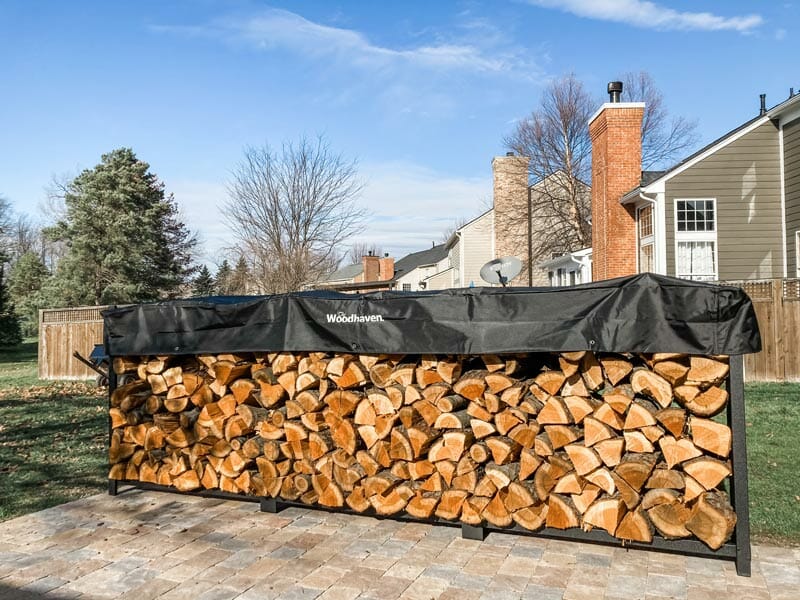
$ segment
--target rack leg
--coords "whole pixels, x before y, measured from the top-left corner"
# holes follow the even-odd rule
[[[110,496],[114,496],[118,495],[118,481],[113,479],[108,479],[108,493]]]
[[[740,354],[730,357],[728,421],[732,431],[732,462],[733,474],[730,482],[733,505],[737,518],[734,535],[736,547],[736,557],[735,562],[738,575],[750,577],[751,573],[751,554],[747,465],[746,432],[743,375],[743,358]]]
[[[466,524],[462,524],[461,528],[462,532],[462,538],[466,539],[482,541],[486,538],[486,532],[484,527],[478,526],[477,527]]]
[[[274,498],[261,498],[260,503],[260,511],[270,513],[278,513],[285,507]]]

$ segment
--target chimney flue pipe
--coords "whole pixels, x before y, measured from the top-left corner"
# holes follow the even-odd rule
[[[623,89],[623,83],[619,81],[613,81],[608,83],[607,90],[609,94],[609,101],[612,103],[619,103],[620,99]]]

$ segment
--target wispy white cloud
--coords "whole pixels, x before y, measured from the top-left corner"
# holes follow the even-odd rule
[[[311,58],[328,60],[336,59],[352,66],[379,68],[403,64],[432,69],[456,69],[492,73],[509,72],[521,66],[522,60],[517,53],[509,50],[489,52],[477,44],[457,43],[433,43],[404,48],[394,48],[374,43],[365,35],[357,30],[321,24],[309,20],[298,14],[283,9],[268,9],[250,17],[218,19],[206,25],[196,26],[152,26],[154,31],[219,37],[236,42],[243,42],[255,47],[265,49],[285,49]]]
[[[624,23],[643,28],[666,30],[694,30],[713,31],[730,30],[744,33],[749,32],[763,24],[763,18],[757,14],[726,17],[707,12],[683,12],[646,0],[527,0],[529,4],[562,10],[586,18]]]
[[[348,243],[363,241],[376,243],[396,257],[430,247],[432,242],[439,242],[443,232],[459,217],[471,218],[484,211],[487,200],[491,195],[491,174],[488,160],[485,177],[460,177],[450,176],[422,166],[406,162],[373,163],[361,165],[360,172],[367,184],[358,202],[370,212],[364,231]],[[212,266],[220,262],[224,255],[225,248],[232,245],[232,237],[221,215],[228,196],[224,183],[211,181],[187,181],[173,181],[168,191],[173,192],[187,226],[200,233],[203,249],[200,260]]]

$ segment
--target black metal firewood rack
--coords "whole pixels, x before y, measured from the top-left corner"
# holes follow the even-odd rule
[[[362,512],[356,512],[346,507],[334,509],[276,498],[266,498],[236,494],[215,490],[201,490],[189,492],[181,492],[172,487],[130,480],[108,479],[108,493],[112,496],[129,489],[151,490],[205,497],[260,503],[260,511],[274,513],[291,506],[314,510],[343,513],[402,521],[427,523],[461,528],[462,538],[481,540],[491,531],[517,534],[550,539],[574,541],[643,550],[649,550],[700,557],[733,560],[738,575],[750,577],[751,571],[751,555],[747,463],[744,384],[743,355],[731,355],[729,359],[730,368],[726,384],[729,395],[727,407],[727,421],[732,433],[732,449],[731,456],[732,474],[729,478],[729,497],[737,519],[732,539],[716,550],[712,550],[701,541],[684,539],[672,540],[665,539],[656,533],[651,543],[631,542],[624,543],[602,530],[560,529],[547,528],[531,531],[520,527],[498,528],[490,526],[475,526],[439,519],[419,519],[406,514],[385,516],[379,515],[372,509]],[[117,375],[110,368],[109,379],[109,409],[112,393],[117,386]],[[112,432],[111,421],[109,416],[108,435],[110,441]]]

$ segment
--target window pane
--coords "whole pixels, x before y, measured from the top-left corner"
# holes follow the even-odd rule
[[[648,244],[642,246],[640,249],[640,255],[639,272],[641,273],[654,271],[654,244]]]
[[[716,280],[715,261],[715,243],[712,241],[690,241],[688,242],[678,242],[677,248],[676,273],[678,277],[699,280]]]

